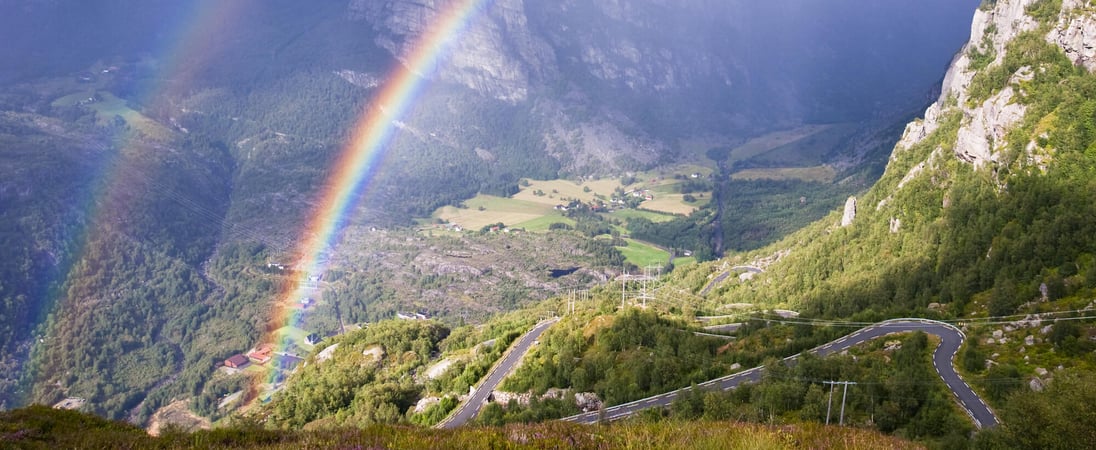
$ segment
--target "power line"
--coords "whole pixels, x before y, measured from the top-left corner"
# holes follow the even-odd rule
[[[935,320],[939,322],[958,326],[968,324],[986,325],[1003,324],[1010,324],[1022,321],[1032,321],[1036,322],[1096,319],[1096,311],[1090,310],[1073,310],[1069,311],[1050,312],[1038,314],[1047,315],[1070,314],[1082,312],[1090,315],[1071,317],[1035,317],[1031,314],[1023,315],[1001,316],[994,319],[1000,319],[1004,317],[1014,317],[1018,320],[1001,320],[981,321],[965,319]],[[864,327],[878,324],[880,322],[865,322],[802,318],[786,318],[779,316],[767,317],[763,316],[753,318],[757,320],[792,325],[847,327]]]

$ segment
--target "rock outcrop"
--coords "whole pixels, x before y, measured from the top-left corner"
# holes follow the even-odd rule
[[[1082,7],[1087,6],[1087,0],[1063,0],[1063,8],[1072,12],[1061,17],[1057,26],[1048,35],[1046,39],[1062,48],[1070,59],[1076,64],[1084,67],[1090,71],[1096,70],[1096,20],[1093,20],[1091,12],[1080,12]]]
[[[856,215],[857,201],[855,196],[850,196],[847,200],[845,204],[843,213],[841,221],[841,227],[845,227],[850,226],[853,222]]]
[[[500,0],[492,3],[486,12],[470,23],[459,39],[453,39],[446,63],[434,68],[432,72],[419,74],[458,84],[507,102],[517,102],[527,100],[531,78],[545,78],[555,72],[554,53],[546,42],[532,34],[522,0]],[[437,21],[449,2],[441,1],[409,1],[397,0],[385,1],[353,0],[348,7],[349,18],[369,22],[377,33],[376,43],[405,63],[415,49],[414,45],[431,24]]]
[[[981,102],[971,102],[969,87],[979,70],[987,70],[1003,63],[1009,42],[1020,34],[1039,30],[1040,23],[1027,12],[1037,0],[998,0],[992,8],[977,10],[972,21],[970,40],[955,58],[945,77],[939,99],[926,110],[923,119],[909,123],[891,158],[892,162],[902,152],[921,142],[939,128],[948,112],[960,111],[961,119],[953,151],[955,157],[976,167],[996,167],[1001,150],[1008,145],[1007,134],[1024,119],[1026,106],[1017,100],[1016,87],[1033,78],[1035,69],[1025,66],[1010,74],[1009,85]],[[1096,69],[1096,14],[1082,7],[1088,3],[1083,0],[1064,0],[1062,13],[1046,36],[1047,42],[1059,46],[1074,63],[1090,70]],[[1039,147],[1033,143],[1024,143],[1028,154],[1022,158],[1041,167],[1046,165],[1047,155],[1037,154]],[[972,59],[974,53],[993,56],[993,60],[983,67],[977,67]],[[922,174],[923,165],[914,167],[900,185],[899,189],[911,178]]]

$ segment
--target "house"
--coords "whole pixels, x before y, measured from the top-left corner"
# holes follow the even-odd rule
[[[247,354],[249,359],[258,364],[264,364],[270,361],[273,356],[273,344],[263,344]]]
[[[322,280],[322,274],[313,274],[315,275],[310,275],[308,279],[310,283],[311,282],[318,282]]]
[[[420,313],[409,313],[397,312],[397,318],[404,320],[426,320],[429,318],[425,315]]]
[[[315,303],[314,299],[310,297],[307,297],[300,299],[299,304],[304,308],[311,306]]]
[[[250,359],[242,354],[237,354],[232,356],[224,361],[224,366],[235,369],[242,369],[250,365]]]
[[[315,345],[319,343],[322,339],[322,338],[319,334],[315,333],[310,333],[306,338],[306,342],[311,345]]]

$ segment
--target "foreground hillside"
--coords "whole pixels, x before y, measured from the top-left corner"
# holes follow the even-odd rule
[[[145,449],[182,448],[211,449],[383,448],[448,449],[491,448],[568,448],[695,449],[712,448],[735,449],[814,448],[920,448],[914,444],[868,431],[815,425],[772,427],[724,422],[671,422],[648,424],[615,424],[595,428],[557,422],[542,424],[467,428],[456,430],[426,430],[415,428],[377,425],[365,428],[316,431],[271,431],[248,425],[191,433],[168,432],[159,437],[150,437],[142,430],[130,425],[72,411],[53,410],[42,406],[33,406],[0,414],[0,445],[6,448],[122,448]]]

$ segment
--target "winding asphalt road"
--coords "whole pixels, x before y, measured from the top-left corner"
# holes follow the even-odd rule
[[[730,274],[729,270],[722,273],[709,282],[699,293],[700,296],[705,296],[713,288],[719,283],[725,280]]]
[[[468,399],[459,406],[457,410],[435,426],[437,428],[449,429],[459,427],[474,418],[485,404],[488,397],[498,385],[517,365],[523,358],[528,351],[537,341],[541,334],[558,321],[558,317],[540,322],[517,340],[474,389]]]
[[[942,341],[933,353],[932,360],[937,372],[978,428],[990,428],[999,424],[997,417],[985,403],[960,377],[951,363],[965,337],[959,329],[949,324],[923,319],[894,319],[864,328],[846,336],[808,351],[823,356],[843,351],[855,345],[893,333],[919,331],[938,336]],[[692,388],[684,388],[678,390],[607,408],[601,411],[581,414],[561,419],[568,421],[591,424],[596,423],[600,420],[612,421],[630,416],[644,409],[669,406],[677,396]],[[761,380],[763,367],[757,367],[698,384],[698,389],[709,390],[714,389],[729,390],[748,382],[757,382]],[[783,359],[789,364],[794,364],[798,354]]]

